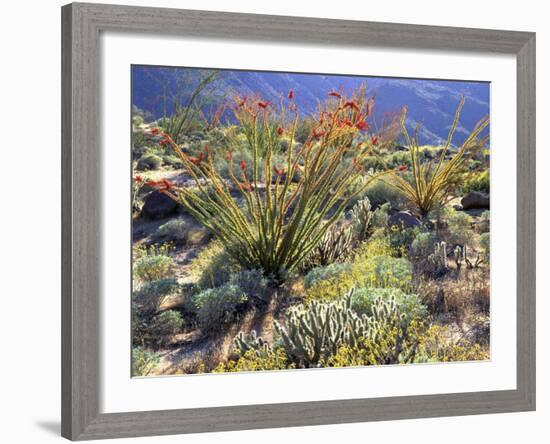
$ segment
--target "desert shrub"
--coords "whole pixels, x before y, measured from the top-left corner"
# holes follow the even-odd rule
[[[398,258],[390,255],[386,255],[368,256],[358,255],[353,263],[352,273],[353,279],[357,286],[382,288],[393,287],[407,291],[411,288],[412,282],[412,265],[410,261],[403,257]]]
[[[180,332],[184,324],[184,322],[179,312],[175,310],[167,310],[153,317],[150,326],[150,333],[154,340],[159,343],[163,340],[162,336],[172,335]]]
[[[404,204],[404,199],[397,189],[389,184],[387,180],[383,179],[375,180],[366,187],[365,194],[374,208],[377,208],[386,203],[389,203],[389,207],[401,208]]]
[[[420,229],[417,227],[402,227],[394,225],[389,228],[388,237],[390,246],[395,250],[399,252],[400,255],[404,255],[408,253],[415,238],[420,233]]]
[[[174,155],[164,155],[162,158],[163,163],[165,166],[169,166],[176,169],[179,169],[183,167],[183,164],[180,158]]]
[[[376,171],[383,171],[387,169],[388,165],[385,159],[380,157],[381,156],[367,156],[363,162],[363,166],[368,172],[369,170]]]
[[[145,310],[157,312],[166,297],[179,291],[181,288],[176,279],[168,278],[154,280],[145,282],[135,294],[135,299]]]
[[[376,209],[373,213],[372,224],[374,228],[382,228],[384,229],[388,227],[389,222],[389,218],[390,204],[388,203],[384,203]]]
[[[487,360],[490,358],[488,347],[483,347],[477,343],[473,343],[463,340],[456,341],[452,340],[446,332],[444,327],[437,325],[432,325],[419,339],[418,351],[414,362],[446,362]]]
[[[164,160],[159,156],[155,154],[151,153],[147,153],[142,155],[137,164],[137,170],[156,170],[160,168]]]
[[[197,256],[190,264],[190,274],[197,282],[197,286],[201,289],[212,288],[220,286],[228,281],[232,273],[239,272],[241,269],[234,259],[228,254],[221,242],[213,239],[205,248],[201,250]]]
[[[418,258],[425,258],[433,253],[435,244],[437,241],[437,237],[433,233],[429,232],[418,232],[414,238],[411,244],[410,251],[411,256]]]
[[[200,327],[204,332],[215,332],[219,331],[226,325],[234,321],[238,314],[239,310],[248,300],[246,293],[240,288],[234,285],[226,285],[219,287],[205,290],[194,296],[193,300],[197,313],[197,320]]]
[[[212,371],[216,373],[252,371],[258,371],[281,370],[295,368],[294,364],[288,362],[284,349],[278,348],[274,350],[257,351],[259,350],[249,350],[244,353],[239,355],[235,360],[231,359],[224,363],[221,363]]]
[[[143,281],[149,281],[164,279],[170,272],[174,263],[171,257],[164,255],[147,255],[139,258],[135,261],[133,268],[134,277],[135,276]]]
[[[155,237],[158,239],[166,239],[172,241],[177,244],[183,244],[187,243],[188,238],[189,228],[188,224],[182,219],[173,219],[159,226],[155,233]]]
[[[159,355],[152,351],[147,350],[141,347],[134,347],[132,350],[132,376],[146,376],[150,374],[150,373],[158,363],[160,359]]]
[[[476,191],[481,192],[488,194],[490,193],[490,178],[489,171],[487,168],[486,170],[466,175],[463,182],[461,186],[461,190],[464,195],[472,191]]]
[[[268,287],[269,281],[264,275],[263,270],[243,270],[232,274],[231,274],[228,281],[228,284],[241,288],[248,297],[251,298],[265,301],[269,295]]]
[[[391,168],[398,168],[404,166],[410,167],[412,165],[409,153],[407,152],[401,151],[397,151],[399,152],[392,153],[388,161],[388,166]]]
[[[490,260],[490,233],[487,232],[480,235],[479,240],[479,244],[482,251],[482,253],[484,261],[488,263]]]
[[[342,367],[398,364],[415,363],[419,339],[424,333],[426,329],[424,322],[415,320],[407,324],[402,322],[398,315],[399,311],[385,315],[383,322],[379,322],[374,335],[362,338],[354,345],[342,344],[333,355],[327,359],[325,365],[329,367]]]
[[[405,322],[409,322],[415,319],[423,319],[427,314],[427,310],[425,305],[423,305],[417,294],[408,294],[396,288],[372,288],[368,287],[356,289],[352,298],[351,307],[359,316],[364,314],[368,316],[373,316],[373,308],[377,299],[381,299],[383,301],[394,300],[404,317]]]
[[[451,207],[446,207],[444,211],[444,218],[448,226],[448,243],[452,244],[471,245],[473,237],[472,232],[472,217],[465,212],[458,211]]]

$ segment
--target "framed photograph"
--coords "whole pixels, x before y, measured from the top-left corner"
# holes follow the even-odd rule
[[[535,33],[77,3],[62,7],[62,140],[63,255],[62,334],[62,435],[74,440],[220,431],[535,410]]]

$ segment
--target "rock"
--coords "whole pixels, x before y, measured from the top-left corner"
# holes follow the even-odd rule
[[[412,228],[419,227],[421,224],[419,220],[415,216],[408,212],[404,211],[400,211],[391,215],[389,219],[389,225],[392,226],[396,225],[405,228]]]
[[[461,200],[461,204],[464,210],[475,209],[490,209],[490,199],[488,195],[476,191],[472,191],[465,196]]]
[[[178,209],[178,203],[161,192],[159,191],[154,191],[145,198],[143,207],[141,211],[142,216],[149,219],[160,219],[165,218],[175,213]]]

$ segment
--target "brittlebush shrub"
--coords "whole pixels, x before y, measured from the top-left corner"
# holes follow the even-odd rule
[[[286,356],[284,349],[280,348],[276,348],[278,349],[266,351],[250,350],[241,355],[235,360],[229,360],[225,363],[221,363],[212,371],[216,373],[252,371],[258,371],[281,370],[295,368],[295,365],[289,362]]]
[[[358,249],[353,261],[349,264],[336,264],[312,270],[313,276],[307,275],[305,284],[306,290],[306,303],[312,300],[330,300],[342,297],[347,292],[353,288],[363,288],[367,287],[382,288],[397,288],[406,292],[411,290],[412,283],[412,265],[408,259],[401,257],[393,257],[397,253],[389,244],[387,238],[377,238],[361,245]]]
[[[173,266],[174,262],[171,257],[164,255],[147,255],[136,260],[133,267],[134,276],[144,281],[151,281],[166,278],[169,274]]]
[[[240,310],[248,301],[248,297],[244,291],[239,287],[234,285],[224,285],[217,288],[208,289],[194,296],[193,301],[197,314],[197,321],[202,331],[212,333],[221,331],[223,327],[236,320]]]
[[[472,344],[467,341],[460,341],[456,342],[449,339],[445,329],[446,328],[439,325],[432,325],[419,339],[418,351],[414,362],[443,362],[466,361],[473,361],[486,360],[490,359],[490,355],[488,347],[483,347],[477,343]]]
[[[150,327],[150,334],[157,343],[163,342],[165,336],[172,335],[178,333],[182,330],[184,323],[180,313],[174,310],[167,310],[153,317]]]
[[[233,273],[239,272],[241,268],[238,264],[227,252],[221,242],[214,240],[205,247],[190,264],[190,276],[197,281],[197,286],[201,289],[213,288],[225,284]]]

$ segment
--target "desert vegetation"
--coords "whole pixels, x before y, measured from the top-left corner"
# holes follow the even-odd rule
[[[259,90],[247,96],[231,90],[219,98],[210,89],[216,72],[205,72],[192,84],[178,84],[177,105],[160,118],[134,107],[132,126],[133,179],[132,196],[133,275],[132,314],[133,376],[294,369],[483,360],[490,358],[490,244],[488,116],[468,129],[461,125],[461,115],[467,96],[454,100],[446,139],[440,146],[420,143],[417,128],[410,128],[407,106],[377,119],[376,100],[364,85],[350,92],[332,88],[316,101],[315,112],[302,113],[296,101],[297,90],[278,91],[279,101],[267,101]],[[463,132],[460,143],[454,143],[456,130]]]

